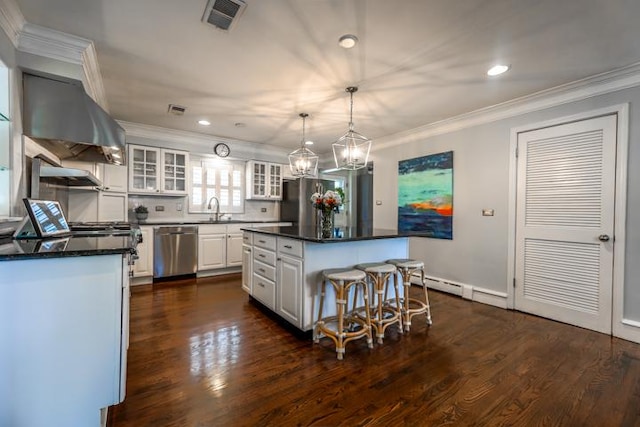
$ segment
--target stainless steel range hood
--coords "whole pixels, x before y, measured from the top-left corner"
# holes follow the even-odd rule
[[[23,133],[63,160],[69,159],[125,165],[125,130],[85,93],[81,81],[52,78],[34,75],[24,72],[23,77]]]

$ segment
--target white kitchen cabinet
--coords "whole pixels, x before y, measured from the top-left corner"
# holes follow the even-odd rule
[[[102,222],[119,221],[127,221],[127,195],[124,193],[120,193],[100,192],[98,195],[98,199],[97,220]]]
[[[247,167],[246,174],[247,178],[246,199],[272,200],[282,200],[282,171],[283,165],[279,164],[252,160],[247,162]]]
[[[206,270],[224,268],[225,266],[226,250],[226,235],[224,234],[199,235],[198,238],[199,243],[198,248],[198,270]]]
[[[142,226],[140,227],[142,238],[142,242],[137,245],[138,258],[135,262],[133,269],[133,276],[136,278],[145,277],[149,277],[153,275],[153,226]]]
[[[123,166],[108,164],[101,164],[98,169],[101,173],[99,177],[103,184],[102,190],[107,192],[126,193],[128,185],[127,182],[127,167]]]
[[[250,295],[252,294],[252,285],[253,273],[252,266],[253,262],[252,251],[251,246],[244,244],[242,250],[242,289]]]
[[[303,263],[302,259],[286,255],[279,255],[278,259],[277,280],[278,285],[276,293],[276,312],[285,319],[297,327],[301,327],[301,312],[303,280]]]
[[[276,293],[276,312],[282,317],[297,327],[302,327],[302,300],[303,278],[303,241],[279,237],[277,239],[277,279],[278,287]]]
[[[189,157],[188,152],[133,145],[129,145],[129,192],[139,194],[152,194],[187,195],[187,168]]]
[[[126,193],[115,193],[86,189],[75,189],[69,192],[68,201],[68,220],[71,222],[91,222],[102,221],[107,222],[127,220],[127,197]]]
[[[226,266],[229,267],[241,266],[243,261],[243,233],[240,228],[247,226],[245,225],[231,224],[227,225],[226,260]]]

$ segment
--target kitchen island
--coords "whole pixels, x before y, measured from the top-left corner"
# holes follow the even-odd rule
[[[0,426],[99,426],[108,406],[119,403],[124,399],[128,340],[129,304],[129,265],[137,243],[131,236],[102,236],[98,237],[70,237],[42,240],[0,240],[0,356]]]
[[[254,299],[297,328],[305,332],[312,330],[317,317],[318,297],[322,270],[332,268],[351,268],[357,264],[372,262],[381,262],[393,258],[408,258],[408,236],[399,234],[394,230],[373,229],[361,230],[354,228],[336,228],[331,238],[323,238],[315,227],[263,227],[261,228],[243,228],[243,260],[242,283],[243,289]],[[335,300],[329,291],[322,316],[335,315]]]

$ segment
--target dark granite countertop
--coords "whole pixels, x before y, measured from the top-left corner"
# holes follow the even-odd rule
[[[343,227],[335,228],[333,236],[329,238],[323,238],[316,227],[306,227],[292,226],[284,227],[272,226],[274,227],[246,228],[242,228],[242,230],[271,235],[318,243],[332,243],[350,241],[360,241],[378,239],[405,237],[409,237],[414,235],[400,234],[395,230],[381,229],[367,229],[361,230],[351,227]]]
[[[265,223],[263,224],[274,223],[286,222],[288,221],[272,220],[221,220],[217,221],[199,220],[177,220],[175,221],[141,221],[136,223],[137,225],[142,226],[153,226],[176,225],[215,225],[238,224],[250,224]]]
[[[0,261],[6,261],[31,259],[104,255],[131,253],[135,252],[135,246],[129,236],[110,236],[88,237],[76,237],[72,236],[63,238],[23,240],[0,239]]]

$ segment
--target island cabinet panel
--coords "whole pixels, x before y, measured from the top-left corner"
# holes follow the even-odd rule
[[[253,262],[252,249],[250,245],[243,245],[242,260],[242,289],[250,295],[252,294],[252,286],[253,272],[252,268]]]
[[[108,255],[30,259],[0,262],[0,319],[5,328],[0,327],[0,346],[6,357],[0,365],[0,376],[4,385],[0,388],[0,426],[98,426],[100,409],[119,403],[123,398],[128,338],[128,255]],[[8,395],[4,395],[3,390],[9,390]]]
[[[302,298],[301,297],[303,289],[303,263],[302,259],[286,255],[281,255],[278,260],[277,283],[276,296],[277,300],[276,305],[276,312],[286,320],[299,328],[301,327]]]
[[[254,273],[253,278],[253,291],[252,296],[258,300],[270,309],[275,311],[275,282],[271,281],[256,273]]]

